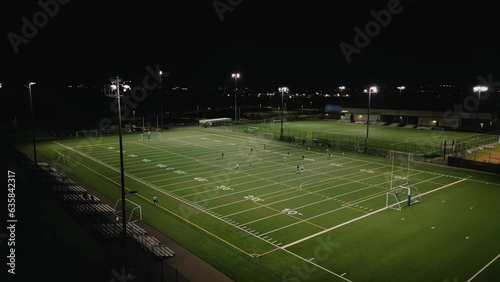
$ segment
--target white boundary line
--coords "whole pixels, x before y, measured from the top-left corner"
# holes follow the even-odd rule
[[[342,223],[314,234],[311,235],[290,243],[280,247],[282,249],[284,249],[294,245],[315,237],[346,225],[364,218],[372,215],[378,213],[387,209],[387,206],[369,213],[353,219]],[[421,196],[434,192],[467,180],[469,178],[465,178],[455,182],[447,184],[437,188],[424,193],[420,194]],[[406,200],[402,201],[400,202],[406,202]]]
[[[500,257],[500,254],[498,255],[492,260],[481,269],[474,275],[468,280],[466,281],[469,282],[471,281],[484,270],[490,265],[497,259]]]

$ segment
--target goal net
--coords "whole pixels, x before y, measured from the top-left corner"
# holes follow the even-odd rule
[[[416,186],[408,185],[401,185],[393,189],[386,193],[386,208],[401,211],[403,207],[411,205],[422,201],[421,195]]]
[[[130,203],[132,206],[132,208],[126,206],[126,208],[130,209],[128,211],[126,210],[126,214],[129,213],[127,216],[128,217],[127,221],[130,222],[134,222],[140,220],[142,220],[142,210],[141,206],[125,198],[126,202],[126,203]],[[122,212],[121,207],[122,207],[121,203],[122,199],[118,199],[116,203],[114,208],[116,212],[115,211],[116,214],[121,216]]]
[[[396,187],[403,185],[408,185],[410,176],[410,166],[413,159],[413,154],[405,152],[395,151],[390,151],[389,156],[391,160],[390,188],[388,189],[392,190]]]
[[[139,141],[144,141],[144,139],[151,139],[161,140],[161,132],[155,132],[157,133],[149,134],[148,133],[142,134],[144,133],[139,134]],[[155,136],[157,137],[154,137]]]
[[[432,127],[430,127],[429,131],[434,132],[444,133],[445,131],[446,130],[442,127],[438,127],[434,126]]]

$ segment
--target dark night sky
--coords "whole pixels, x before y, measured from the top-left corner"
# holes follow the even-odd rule
[[[188,1],[107,1],[98,4],[74,0],[59,6],[59,11],[25,44],[19,45],[19,53],[15,54],[7,36],[10,31],[21,35],[22,16],[32,20],[34,14],[42,9],[35,0],[16,7],[4,3],[1,12],[3,36],[1,73],[4,84],[24,82],[30,80],[49,83],[106,83],[110,76],[119,75],[132,80],[140,80],[145,74],[145,66],[159,64],[170,73],[170,83],[197,86],[214,85],[228,83],[231,72],[238,71],[242,73],[241,82],[254,87],[277,80],[290,85],[309,87],[325,85],[411,82],[420,83],[477,83],[477,75],[499,74],[499,52],[498,19],[491,2],[477,1],[460,3],[456,1],[440,5],[416,1],[402,0],[399,5],[401,12],[392,15],[390,20],[359,54],[353,54],[351,64],[347,62],[339,46],[342,41],[354,46],[355,27],[363,28],[374,19],[370,11],[380,11],[396,1],[274,1],[224,0]],[[213,2],[237,4],[232,11],[226,11],[222,22],[213,6]]]

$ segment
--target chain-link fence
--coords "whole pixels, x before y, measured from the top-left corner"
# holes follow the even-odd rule
[[[447,146],[443,143],[442,138],[431,138],[414,142],[403,142],[400,140],[371,138],[367,141],[365,137],[356,136],[341,134],[335,134],[323,132],[310,132],[303,130],[284,128],[282,135],[279,121],[265,126],[257,126],[249,124],[240,124],[231,126],[230,131],[273,140],[279,140],[287,142],[291,142],[314,147],[325,148],[342,151],[364,153],[381,156],[387,156],[391,150],[413,154],[413,160],[436,163],[445,164],[448,156],[454,157],[491,163],[495,164],[500,158],[500,151],[497,155],[493,150],[500,144],[499,136],[483,134],[454,140],[453,143],[447,142]],[[486,150],[492,150],[488,153]]]

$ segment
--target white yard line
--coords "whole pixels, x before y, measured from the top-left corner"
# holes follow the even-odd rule
[[[308,263],[333,275],[345,281],[352,282],[352,281],[343,276],[346,274],[340,275],[321,266],[315,263],[292,252],[281,247],[283,251],[284,251],[302,260],[306,263]]]
[[[200,212],[213,217],[214,218],[226,223],[231,226],[237,229],[266,243],[269,243],[265,240],[248,231],[241,228],[234,224],[229,222],[229,221],[218,216],[212,212],[207,211],[201,208],[197,205],[176,196],[172,194],[167,191],[163,191],[156,187],[144,181],[143,180],[132,175],[125,174],[126,176],[153,189],[161,193],[165,194],[178,201]],[[120,173],[120,170],[96,159],[72,148],[64,145],[55,141],[53,141],[57,144],[71,151],[87,158],[91,160],[116,172]],[[270,243],[272,245],[275,247],[279,247],[279,245]]]
[[[315,191],[313,192],[316,193],[351,184],[358,181],[346,180],[349,182],[346,182]],[[335,198],[353,193],[358,192],[362,190],[378,186],[381,183],[374,185],[367,185],[368,187],[361,188],[358,190],[350,191],[343,194],[338,195],[329,197],[327,198]],[[285,201],[293,200],[304,196],[303,194],[292,197],[289,197],[285,199],[268,203],[266,206],[278,203]],[[258,195],[258,197],[266,199],[266,197],[274,194],[278,194],[284,192],[280,190],[280,191],[271,192],[266,194]],[[227,215],[225,216],[230,216],[260,208],[263,206],[258,206],[253,208],[239,211],[239,212]],[[330,178],[325,178],[318,181],[312,181],[308,184],[315,184],[329,181],[333,180]],[[210,208],[213,210],[222,207],[230,205],[235,204],[235,202],[233,202]],[[245,190],[246,191],[232,193],[228,195],[232,195],[244,193],[248,193],[249,190]],[[382,176],[384,174],[380,174],[364,179],[368,179]],[[289,185],[290,189],[295,189],[298,187]],[[250,190],[261,189],[260,188],[254,188],[250,189]],[[310,176],[315,178],[318,176],[316,175]],[[266,187],[270,185],[275,185],[272,183],[266,186]],[[247,200],[242,200],[238,202],[246,201]],[[358,174],[358,172],[352,174]],[[344,176],[349,176],[348,174]]]
[[[284,249],[297,244],[315,237],[333,230],[344,226],[357,221],[375,214],[385,210],[388,209],[385,207],[380,209],[379,209],[364,215],[358,217],[348,221],[342,223],[332,227],[324,230],[303,238],[290,243],[280,247],[280,248]],[[437,188],[421,194],[419,195],[423,196],[427,194],[435,192],[440,190],[467,180],[469,178],[465,178],[460,180],[459,180],[449,184],[447,184]],[[407,201],[405,199],[404,201],[400,201],[399,203],[403,203]]]
[[[469,282],[473,280],[473,279],[483,271],[497,259],[500,257],[500,254],[498,255],[487,264],[474,275],[468,280],[466,281]]]
[[[278,228],[261,234],[261,235],[265,235],[273,233],[293,226],[301,223],[305,221],[309,221],[316,218],[335,212],[349,207],[343,206],[336,209],[320,214],[314,215],[316,216],[309,217],[306,219],[283,226]],[[381,194],[375,195],[371,197],[357,201],[355,204],[358,204],[378,197],[386,195],[383,193]],[[438,176],[434,178],[437,178],[442,176]],[[424,181],[422,182],[428,182],[426,181],[428,180]],[[404,202],[406,201],[402,201],[400,202]]]

